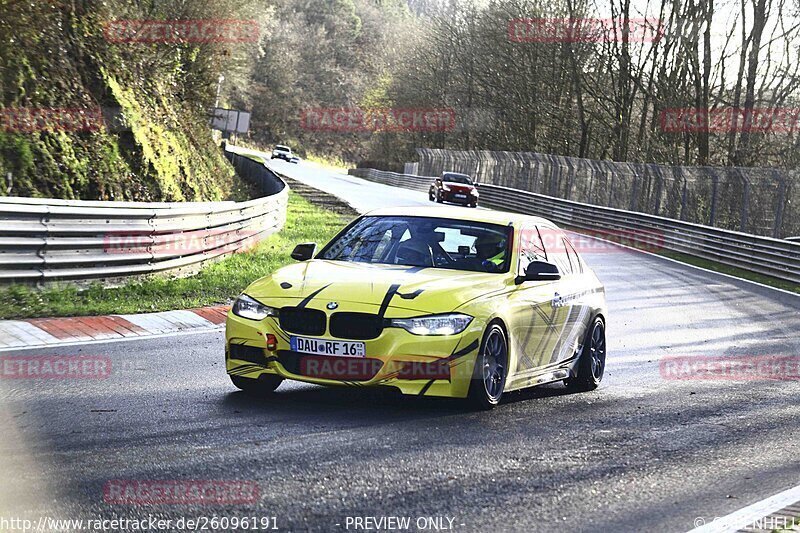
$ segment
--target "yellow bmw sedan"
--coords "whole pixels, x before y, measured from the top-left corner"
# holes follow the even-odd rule
[[[503,212],[424,207],[383,209],[357,218],[318,252],[316,244],[299,244],[291,255],[297,262],[253,283],[239,296],[228,315],[226,327],[226,370],[235,386],[249,393],[271,393],[286,379],[331,386],[391,387],[409,395],[465,398],[481,409],[498,405],[504,392],[560,381],[575,391],[595,390],[603,377],[606,358],[606,306],[603,286],[561,230],[545,219]]]

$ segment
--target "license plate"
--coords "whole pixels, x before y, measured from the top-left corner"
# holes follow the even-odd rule
[[[464,194],[454,194],[455,198],[462,199],[466,199],[466,195]]]
[[[291,350],[296,352],[317,355],[348,357],[366,357],[365,343],[361,342],[340,341],[299,337],[292,336],[290,339]]]

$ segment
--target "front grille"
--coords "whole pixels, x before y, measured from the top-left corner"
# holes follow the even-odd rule
[[[279,314],[279,318],[280,326],[284,331],[301,335],[306,335],[317,336],[324,335],[326,330],[326,316],[324,312],[317,310],[293,307],[285,307],[280,309]]]
[[[335,337],[340,338],[358,340],[365,340],[374,339],[380,336],[383,330],[383,320],[377,315],[372,314],[340,312],[332,315],[330,322],[330,334]]]

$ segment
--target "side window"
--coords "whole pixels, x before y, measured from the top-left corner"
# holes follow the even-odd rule
[[[524,273],[530,263],[534,261],[547,261],[547,254],[539,228],[534,225],[524,226],[520,234],[520,250],[519,273]]]
[[[573,267],[573,273],[578,274],[582,274],[584,270],[582,261],[579,255],[578,255],[569,239],[565,238],[564,241],[572,267]]]
[[[546,228],[546,231],[552,234],[553,238],[548,240],[547,253],[548,261],[556,265],[564,276],[573,273],[573,269],[568,255],[563,233],[559,230],[554,228]]]

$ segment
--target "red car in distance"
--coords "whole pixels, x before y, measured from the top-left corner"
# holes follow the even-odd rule
[[[441,178],[436,178],[429,190],[429,200],[441,203],[446,202],[459,204],[471,207],[477,207],[478,203],[479,194],[477,190],[477,186],[468,175],[450,172],[444,172]]]

